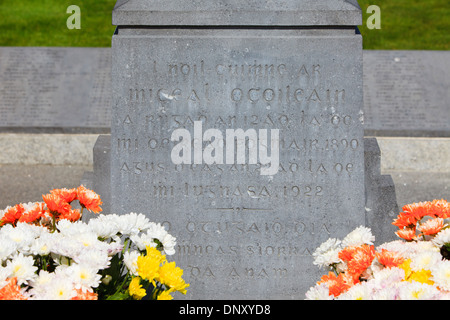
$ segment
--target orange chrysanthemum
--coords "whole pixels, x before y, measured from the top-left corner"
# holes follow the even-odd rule
[[[412,216],[417,220],[419,220],[426,216],[431,212],[430,208],[431,204],[430,202],[418,202],[420,203],[415,203],[406,205],[402,208],[404,213],[408,215]]]
[[[397,216],[397,219],[394,219],[393,223],[391,223],[401,229],[406,228],[411,228],[416,226],[418,220],[412,215],[402,212]]]
[[[20,286],[17,285],[17,279],[15,276],[14,278],[10,278],[8,282],[4,287],[0,289],[0,300],[27,300],[27,298],[23,296],[23,295],[20,290]]]
[[[59,220],[64,219],[69,220],[73,222],[77,221],[81,218],[81,214],[80,210],[76,209],[75,210],[71,210],[68,212],[59,216],[58,219]]]
[[[353,276],[346,273],[341,273],[337,276],[330,271],[328,275],[323,275],[318,283],[319,284],[325,283],[328,287],[329,291],[329,295],[332,295],[336,297],[345,292],[355,284],[360,281]]]
[[[95,213],[98,213],[102,211],[100,205],[102,205],[102,202],[99,195],[93,191],[84,187],[82,184],[81,186],[77,188],[77,197],[81,205],[85,208]]]
[[[380,263],[384,266],[388,268],[395,267],[397,267],[402,264],[405,260],[399,253],[383,249],[382,248],[381,252],[377,252],[375,253],[376,257]]]
[[[436,199],[431,202],[430,209],[430,214],[435,215],[433,216],[438,217],[444,219],[450,218],[450,205],[447,201],[443,199],[439,200]]]
[[[42,196],[45,203],[46,203],[47,207],[50,211],[50,213],[59,215],[60,214],[66,214],[70,212],[71,208],[70,204],[65,201],[59,195],[50,193],[51,194],[44,195]]]
[[[356,277],[359,277],[372,263],[375,257],[375,250],[373,245],[363,245],[358,247],[357,247],[353,255],[351,260],[349,260],[347,264],[348,268],[348,272],[349,272]]]
[[[89,292],[89,291],[84,292],[80,289],[76,289],[77,295],[70,300],[98,300],[98,294],[93,292]]]
[[[417,237],[415,228],[403,228],[405,229],[401,229],[394,233],[397,235],[397,236],[407,241],[411,241],[416,239]]]
[[[45,215],[45,204],[43,203],[35,203],[32,208],[29,209],[24,212],[18,220],[18,222],[32,223],[38,221],[41,217]]]
[[[440,218],[436,218],[428,220],[419,226],[418,228],[422,233],[424,235],[434,235],[441,231],[444,226],[444,219]]]
[[[8,208],[1,219],[1,221],[0,225],[3,225],[7,223],[15,224],[20,218],[25,210],[24,206],[22,204],[18,204],[13,207]]]
[[[77,196],[77,190],[76,188],[70,189],[63,188],[61,189],[55,189],[50,191],[50,193],[55,195],[56,196],[57,196],[64,201],[70,204],[72,201],[76,200]]]

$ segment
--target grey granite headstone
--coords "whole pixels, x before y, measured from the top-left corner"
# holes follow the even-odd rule
[[[111,210],[118,213],[143,212],[153,221],[162,222],[177,239],[177,252],[173,259],[184,269],[184,277],[190,285],[187,299],[302,299],[307,289],[317,281],[321,273],[312,263],[311,252],[330,236],[341,238],[356,227],[365,224],[365,172],[362,115],[362,39],[356,28],[361,22],[361,11],[356,1],[197,1],[168,1],[119,0],[113,12],[113,21],[118,27],[112,41],[112,59]],[[250,135],[241,149],[227,133]]]
[[[102,132],[106,133],[110,131],[111,112],[110,108],[111,100],[110,70],[111,64],[110,48],[87,48],[1,47],[0,52],[0,131],[17,132]]]
[[[450,137],[450,79],[449,75],[450,69],[449,51],[364,51],[364,107],[366,135],[399,136],[425,136]]]

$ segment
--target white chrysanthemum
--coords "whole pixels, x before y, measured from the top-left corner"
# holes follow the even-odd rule
[[[10,268],[12,277],[17,277],[18,285],[24,284],[28,281],[33,280],[36,276],[36,272],[38,268],[34,266],[34,260],[32,256],[25,256],[21,253],[17,254],[12,259],[7,262],[7,266]]]
[[[11,273],[11,269],[9,266],[3,267],[0,264],[0,289],[8,283],[8,279],[11,277],[12,271]]]
[[[71,278],[62,276],[55,276],[48,282],[39,286],[39,288],[33,288],[30,293],[32,294],[32,298],[38,300],[69,300],[75,297],[77,293],[75,289]]]
[[[139,214],[135,213],[131,213],[124,215],[120,215],[117,222],[119,226],[121,235],[127,235],[138,234],[142,231],[145,230],[149,227],[150,223],[149,219],[144,215],[140,213]]]
[[[414,281],[410,282],[404,281],[399,286],[399,296],[400,300],[432,300],[440,298],[440,293],[436,286],[418,282]]]
[[[431,267],[436,264],[439,263],[442,257],[440,253],[435,251],[429,251],[423,250],[425,251],[420,251],[412,256],[411,258],[411,262],[410,266],[413,271],[419,271],[423,269],[426,270],[430,270]]]
[[[314,251],[313,255],[314,259],[313,264],[319,266],[320,268],[327,267],[333,264],[341,262],[338,255],[340,250],[342,249],[340,245],[341,241],[335,238],[331,238],[324,242]]]
[[[66,219],[61,219],[63,220],[58,221],[56,227],[61,234],[66,235],[76,235],[81,233],[85,233],[89,232],[89,229],[87,224],[80,220],[73,222]]]
[[[401,240],[394,240],[396,241],[387,242],[377,246],[378,251],[380,251],[383,249],[399,253],[402,257],[409,258],[411,254],[411,253],[415,252],[415,248],[416,244],[412,242],[408,242]]]
[[[132,275],[137,276],[138,276],[137,268],[138,268],[137,264],[137,260],[140,255],[140,253],[139,252],[134,250],[135,251],[128,252],[130,251],[126,251],[123,256],[123,259],[124,263]]]
[[[372,288],[369,282],[363,282],[355,284],[351,287],[345,292],[341,294],[336,298],[339,300],[371,300],[372,298]]]
[[[166,230],[160,223],[156,224],[157,223],[150,222],[146,232],[149,237],[155,238],[160,240],[161,239],[167,235],[168,233]]]
[[[330,295],[329,294],[329,290],[328,286],[324,283],[320,284],[318,284],[312,287],[306,292],[306,296],[305,300],[334,300],[334,296]]]
[[[88,248],[83,250],[77,255],[73,257],[74,261],[79,264],[87,265],[98,270],[107,269],[110,265],[110,261],[112,257],[108,255],[108,251],[101,251],[94,248]]]
[[[168,255],[172,255],[175,254],[176,238],[169,234],[167,234],[161,239],[159,239],[163,246],[164,253]]]
[[[447,228],[442,230],[432,239],[432,243],[439,248],[441,248],[445,243],[450,244],[450,228]]]
[[[82,251],[86,249],[80,241],[72,241],[71,237],[66,237],[58,233],[53,234],[52,242],[47,245],[49,245],[49,249],[56,263],[61,264],[66,264],[67,258],[71,258],[76,257],[81,254]]]
[[[2,236],[7,238],[15,242],[17,246],[17,250],[22,251],[20,252],[25,252],[29,251],[30,247],[35,239],[35,232],[27,232],[26,227],[24,228],[22,223],[20,227],[14,227],[9,224],[2,227],[0,230],[2,230]],[[33,229],[29,229],[30,231]]]
[[[390,286],[394,283],[397,283],[403,280],[405,276],[405,271],[402,269],[397,267],[393,267],[391,268],[384,268],[380,270],[373,273],[373,279],[370,281],[373,281],[375,286],[382,289]]]
[[[375,238],[372,234],[371,229],[363,226],[360,226],[351,232],[343,239],[342,244],[344,247],[353,246],[359,246],[365,244],[372,245],[375,240]]]
[[[111,214],[107,215],[102,214],[93,219],[89,220],[88,225],[91,231],[97,234],[98,237],[105,239],[110,238],[116,236],[120,232],[119,221],[119,216],[115,214]]]
[[[84,292],[88,291],[92,292],[92,288],[96,288],[100,283],[101,279],[101,275],[97,273],[98,269],[85,265],[79,264],[73,264],[64,270],[70,279],[71,278],[74,284],[75,289],[80,289]]]
[[[432,277],[431,278],[439,288],[444,289],[442,290],[450,291],[450,260],[441,260],[431,268]]]
[[[372,300],[397,300],[398,298],[399,290],[398,290],[396,285],[392,284],[392,285],[382,288],[379,288],[372,293]]]
[[[9,238],[10,237],[2,236],[4,237],[0,237],[0,262],[5,260],[9,258],[15,253],[17,252],[18,248],[18,243]]]
[[[154,240],[154,238],[145,233],[144,234],[138,235],[132,235],[131,234],[130,239],[133,243],[140,251],[144,251],[145,250],[147,246],[154,247],[158,246]]]
[[[53,242],[54,235],[49,233],[48,234],[44,234],[37,238],[31,246],[30,251],[33,255],[39,255],[44,256],[49,254],[50,252],[51,245]]]

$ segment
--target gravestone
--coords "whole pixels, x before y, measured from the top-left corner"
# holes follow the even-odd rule
[[[185,280],[191,284],[187,299],[301,299],[322,273],[312,263],[311,252],[330,236],[342,237],[365,222],[362,68],[362,39],[356,28],[361,22],[361,11],[356,1],[333,0],[293,1],[169,1],[119,0],[113,12],[113,24],[117,25],[112,44],[111,201],[111,212],[126,213],[131,211],[146,213],[152,221],[162,222],[177,239],[177,253],[173,258],[184,271]]]

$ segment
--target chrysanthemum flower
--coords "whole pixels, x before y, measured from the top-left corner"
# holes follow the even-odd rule
[[[131,281],[128,289],[129,295],[133,297],[133,299],[137,300],[141,300],[146,295],[146,291],[142,286],[140,283],[141,278],[139,277],[134,277]]]
[[[329,294],[329,289],[326,283],[321,283],[311,287],[306,293],[306,300],[333,300],[335,297]]]
[[[20,218],[25,210],[24,206],[22,204],[18,204],[12,207],[7,207],[4,211],[3,215],[0,219],[0,226],[6,224],[6,223],[15,224]]]
[[[341,241],[334,238],[330,238],[319,246],[313,253],[313,257],[314,259],[313,264],[319,266],[319,268],[328,267],[332,265],[340,262],[339,253],[341,249]]]
[[[414,281],[410,282],[402,282],[399,288],[399,298],[402,300],[431,300],[435,299],[440,296],[440,292],[435,286]]]
[[[360,276],[372,263],[375,257],[375,251],[373,246],[363,245],[364,246],[357,247],[353,255],[351,260],[347,262],[349,272],[356,276]]]
[[[337,277],[334,273],[330,272],[329,273],[328,275],[323,275],[320,281],[316,284],[324,284],[328,287],[329,291],[329,295],[336,297],[338,296],[350,288],[348,284],[344,279],[344,273],[340,273]]]
[[[431,268],[432,276],[431,278],[439,288],[443,290],[450,291],[450,260],[443,260],[439,262],[441,263],[436,264]]]
[[[77,189],[75,188],[70,189],[64,188],[60,188],[62,189],[54,189],[49,192],[52,194],[53,194],[69,204],[76,199],[77,199]]]
[[[447,229],[442,230],[431,240],[433,244],[439,248],[440,248],[446,244],[450,244],[450,228],[445,228]]]
[[[59,219],[63,219],[68,220],[73,222],[78,221],[81,217],[81,213],[79,209],[74,209],[60,215],[59,218]]]
[[[444,226],[444,219],[440,218],[433,218],[435,219],[430,219],[426,221],[417,228],[425,235],[434,235],[441,231]]]
[[[397,236],[407,241],[411,241],[416,239],[417,238],[416,231],[415,229],[409,228],[405,228],[397,231],[395,233]]]
[[[430,208],[431,203],[429,202],[420,202],[418,203],[408,204],[406,205],[402,208],[404,213],[408,215],[413,216],[416,220],[420,220],[431,213]]]
[[[0,289],[0,300],[27,300],[27,297],[24,296],[22,292],[21,288],[17,283],[17,279],[18,278],[14,277],[8,280],[7,284]]]
[[[173,300],[173,298],[170,293],[171,293],[171,292],[167,290],[162,292],[158,295],[157,300]]]
[[[430,213],[437,217],[444,218],[442,219],[450,218],[450,205],[447,201],[443,199],[439,200],[436,199],[431,202],[430,209]]]
[[[397,217],[392,223],[394,225],[401,229],[406,228],[415,228],[418,220],[412,215],[406,214],[408,213],[401,212]]]
[[[166,259],[164,255],[162,255],[160,251],[155,248],[151,247],[147,247],[146,256],[142,255],[137,258],[137,269],[139,276],[146,280],[151,281],[155,286],[155,280],[159,275],[159,270],[161,265]]]
[[[382,249],[381,252],[376,252],[375,254],[378,261],[379,262],[384,266],[388,268],[395,267],[396,267],[403,263],[405,259],[398,253],[397,252],[389,251],[385,249]]]
[[[41,202],[36,202],[36,203],[24,205],[25,210],[24,211],[18,220],[18,222],[22,222],[29,223],[37,222],[39,219],[45,215],[45,204]]]
[[[70,299],[72,300],[98,300],[98,294],[94,292],[79,290],[81,289],[76,289],[75,291],[77,295]]]
[[[17,281],[19,285],[23,284],[30,280],[34,279],[37,275],[35,273],[38,269],[34,264],[34,260],[32,256],[24,256],[21,252],[19,254],[13,257],[13,259],[7,262],[7,266],[10,268],[13,277],[17,278]]]
[[[183,270],[176,266],[175,262],[169,262],[171,263],[165,262],[161,267],[158,274],[157,281],[169,287],[171,291],[178,291],[186,295],[186,288],[190,286],[182,279]]]
[[[372,291],[370,286],[366,283],[357,283],[346,291],[345,293],[341,294],[338,298],[338,300],[371,300],[372,295]]]
[[[348,234],[342,241],[342,246],[345,247],[354,246],[358,246],[366,244],[369,245],[373,245],[373,241],[375,241],[375,238],[369,228],[362,226],[360,226]]]
[[[83,207],[95,213],[98,213],[102,211],[101,207],[102,203],[100,196],[98,194],[91,190],[86,188],[82,185],[77,188],[77,198],[82,206]]]
[[[60,199],[59,195],[53,194],[50,193],[42,196],[45,203],[46,203],[47,207],[52,215],[56,215],[56,216],[70,212],[71,208],[70,204],[65,201],[61,198]]]

